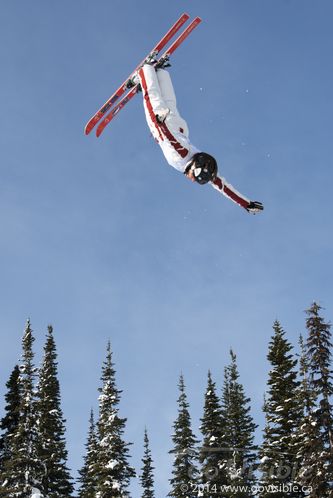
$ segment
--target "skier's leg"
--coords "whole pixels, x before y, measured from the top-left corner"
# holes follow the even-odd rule
[[[152,65],[146,64],[139,70],[138,74],[143,92],[145,110],[150,120],[155,121],[157,116],[161,120],[165,119],[166,115],[170,112],[167,104],[164,99],[157,76],[155,69]]]
[[[170,110],[178,113],[177,108],[177,104],[176,97],[174,89],[169,72],[164,69],[158,69],[156,72],[159,84],[163,98]]]
[[[163,99],[166,104],[170,110],[170,111],[179,121],[179,126],[182,128],[184,135],[188,136],[189,134],[188,127],[186,121],[181,117],[177,108],[177,101],[176,96],[172,82],[171,77],[169,72],[164,69],[157,69],[157,76]]]

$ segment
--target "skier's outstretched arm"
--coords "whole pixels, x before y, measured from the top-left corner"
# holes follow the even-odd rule
[[[186,167],[184,173],[192,181],[194,181],[202,185],[209,183],[217,190],[225,196],[249,212],[254,214],[263,210],[263,205],[259,202],[250,200],[235,189],[232,185],[227,183],[223,177],[218,176],[218,170],[217,163],[214,157],[206,153],[202,152],[194,155]]]
[[[245,209],[250,213],[255,214],[263,210],[263,206],[261,202],[256,201],[252,201],[243,195],[238,191],[222,177],[217,176],[211,183],[212,186],[226,197]]]

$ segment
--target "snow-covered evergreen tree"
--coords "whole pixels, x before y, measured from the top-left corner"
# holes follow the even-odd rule
[[[184,378],[181,373],[178,386],[180,394],[178,400],[178,415],[173,425],[174,431],[172,438],[173,444],[173,449],[168,452],[174,456],[172,474],[172,478],[170,479],[171,489],[168,496],[178,498],[196,496],[194,485],[196,482],[198,471],[197,467],[198,463],[198,459],[197,440],[193,433],[191,426],[191,420],[185,388]]]
[[[301,352],[300,357],[299,364],[300,384],[298,396],[300,403],[302,416],[298,430],[296,434],[295,442],[297,449],[297,466],[295,479],[300,486],[310,486],[314,485],[314,489],[321,485],[320,456],[323,450],[321,442],[319,427],[315,420],[314,414],[316,409],[316,393],[310,384],[309,373],[309,360],[307,355],[303,337],[301,336],[299,342]]]
[[[0,488],[0,496],[6,498],[30,498],[34,490],[41,490],[41,484],[39,479],[42,472],[42,466],[38,456],[37,447],[39,434],[38,433],[35,394],[35,384],[36,370],[33,363],[34,357],[32,346],[34,341],[30,321],[27,321],[22,342],[23,353],[20,365],[20,374],[19,381],[21,397],[19,418],[17,426],[13,434],[11,449],[12,455],[10,460],[6,462],[4,466],[2,486]]]
[[[13,370],[7,383],[6,382],[7,392],[5,395],[6,406],[5,407],[5,414],[0,423],[1,436],[0,437],[0,484],[2,480],[1,477],[5,467],[5,462],[11,461],[12,455],[12,440],[19,421],[21,399],[19,379],[20,371],[18,365],[16,365]]]
[[[264,411],[266,418],[266,423],[264,431],[263,443],[260,451],[261,461],[260,468],[262,472],[261,485],[266,487],[264,492],[260,494],[260,498],[282,498],[303,496],[297,491],[275,491],[272,486],[290,485],[295,483],[295,471],[297,464],[297,447],[295,438],[301,417],[301,409],[298,396],[299,383],[297,379],[297,372],[296,368],[297,362],[292,353],[292,346],[288,341],[279,322],[275,321],[273,326],[274,334],[269,346],[268,359],[272,366],[269,374],[268,385],[268,391],[265,398]]]
[[[226,440],[228,445],[232,451],[232,459],[229,465],[229,477],[233,486],[250,486],[255,484],[255,471],[257,467],[256,461],[257,459],[256,452],[257,448],[254,444],[254,434],[256,426],[250,413],[251,409],[249,405],[251,399],[246,397],[243,386],[239,381],[239,375],[236,356],[231,349],[230,353],[231,361],[229,366],[225,368],[225,373],[223,389],[222,402],[223,417],[225,421],[225,430]],[[232,492],[227,496],[238,498],[253,496],[250,492],[242,492],[239,487],[236,492]]]
[[[97,458],[98,445],[97,438],[96,429],[93,410],[91,410],[88,436],[86,444],[86,453],[84,457],[84,462],[83,467],[79,470],[80,478],[79,476],[80,487],[78,497],[81,498],[95,498],[96,494],[96,478],[94,470],[94,466]]]
[[[216,385],[212,378],[211,373],[209,370],[207,387],[205,395],[204,412],[201,422],[200,430],[203,436],[202,445],[200,452],[199,459],[201,463],[201,476],[200,480],[203,485],[208,485],[202,491],[202,496],[207,497],[220,495],[221,486],[230,485],[230,480],[228,474],[228,467],[231,456],[231,452],[226,437],[226,426],[222,412],[221,403],[216,391]]]
[[[319,315],[321,308],[317,303],[313,303],[309,310],[307,310],[308,317],[306,321],[306,325],[308,332],[307,347],[307,351],[309,359],[310,379],[311,384],[318,395],[319,409],[317,412],[318,422],[322,428],[324,443],[328,450],[332,458],[333,457],[332,412],[332,405],[329,400],[333,394],[331,359],[332,354],[331,351],[332,346],[330,329],[331,325],[325,322],[323,318]]]
[[[144,454],[142,460],[142,466],[140,478],[141,485],[143,489],[142,498],[155,498],[154,489],[154,479],[153,470],[154,470],[152,457],[150,448],[149,444],[149,440],[148,436],[147,429],[145,429],[144,436]]]
[[[330,400],[333,393],[331,362],[331,339],[330,324],[326,323],[320,315],[321,306],[314,302],[307,312],[306,328],[308,332],[308,336],[305,347],[306,358],[302,361],[306,366],[306,385],[305,396],[306,404],[304,408],[304,416],[300,429],[300,442],[298,454],[300,461],[300,467],[297,478],[302,485],[311,486],[312,490],[309,496],[313,498],[324,498],[333,496],[333,476],[332,407]]]
[[[102,377],[101,375],[102,387],[100,388],[99,405],[98,436],[98,448],[96,462],[94,467],[94,471],[96,478],[96,498],[120,498],[128,496],[129,494],[127,489],[131,478],[136,475],[134,469],[128,464],[129,452],[129,444],[124,441],[123,436],[126,422],[126,418],[120,418],[118,414],[121,390],[120,392],[116,386],[114,364],[113,366],[110,342],[107,347],[107,356],[102,368]]]
[[[315,404],[316,394],[312,388],[310,384],[309,373],[309,360],[307,354],[303,336],[300,334],[299,343],[300,350],[299,369],[299,375],[300,381],[298,393],[298,397],[304,414],[309,413]]]
[[[52,326],[49,326],[44,349],[44,355],[41,367],[39,373],[39,381],[37,391],[37,404],[39,436],[38,449],[38,456],[43,466],[43,471],[41,476],[42,488],[42,493],[49,498],[69,498],[74,490],[71,480],[70,474],[67,467],[67,454],[65,436],[65,422],[61,407],[60,388],[58,378],[57,355]]]

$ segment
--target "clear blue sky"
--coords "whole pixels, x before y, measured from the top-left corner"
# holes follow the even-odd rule
[[[268,367],[265,357],[274,319],[278,318],[294,343],[304,328],[304,310],[315,299],[326,308],[325,316],[332,319],[332,94],[332,26],[333,6],[331,0],[224,0],[165,2],[80,1],[34,2],[3,2],[0,20],[1,93],[0,261],[1,309],[0,395],[3,404],[4,385],[20,353],[20,342],[26,318],[30,316],[39,360],[47,325],[53,323],[58,349],[64,413],[67,419],[70,466],[76,470],[81,464],[90,407],[96,405],[99,376],[107,341],[111,338],[119,388],[123,389],[121,415],[128,418],[127,437],[132,443],[133,464],[140,465],[144,425],[148,427],[155,464],[158,496],[166,495],[171,462],[169,456],[171,427],[176,414],[177,382],[181,369],[185,377],[195,430],[199,426],[208,367],[220,387],[230,346],[237,352],[242,381],[253,402],[253,415],[261,422],[260,412]],[[180,111],[188,122],[193,143],[217,157],[222,174],[243,193],[266,204],[262,216],[252,217],[212,189],[193,185],[168,165],[146,128],[140,98],[134,99],[99,139],[82,134],[87,120],[183,11],[203,17],[203,22],[174,56],[172,70]]]

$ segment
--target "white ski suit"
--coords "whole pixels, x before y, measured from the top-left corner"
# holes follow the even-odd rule
[[[186,122],[180,115],[177,109],[176,97],[169,72],[164,69],[155,70],[154,66],[150,64],[145,64],[139,71],[138,75],[140,80],[143,96],[144,108],[147,122],[153,136],[161,148],[168,163],[180,172],[184,173],[194,154],[202,152],[190,143],[189,136],[189,130]],[[222,177],[218,177],[210,184],[221,193],[233,201],[246,209],[250,205],[250,200],[241,194],[229,184]]]

